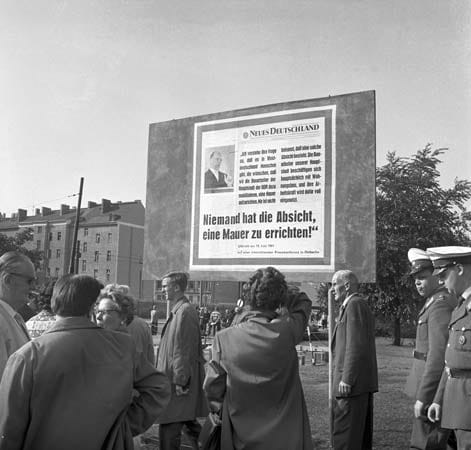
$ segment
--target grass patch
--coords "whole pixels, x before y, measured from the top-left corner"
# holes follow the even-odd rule
[[[376,338],[376,344],[379,378],[379,391],[374,397],[374,449],[409,449],[409,442],[412,425],[413,405],[414,401],[406,396],[403,391],[408,373],[412,364],[412,346],[406,341],[402,347],[392,346],[389,338]],[[330,448],[328,391],[328,365],[311,365],[310,355],[306,352],[306,364],[300,366],[300,374],[310,420],[314,449],[319,450],[325,450]],[[149,441],[141,448],[147,450],[157,450],[159,446]],[[158,427],[154,426],[146,433],[146,437],[155,437],[158,432]],[[317,342],[314,344],[327,346],[327,342]]]

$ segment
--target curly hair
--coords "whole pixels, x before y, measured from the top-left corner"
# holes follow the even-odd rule
[[[107,291],[102,291],[99,297],[98,302],[104,299],[108,299],[114,302],[118,306],[119,310],[119,314],[121,318],[125,323],[126,326],[130,324],[134,318],[134,311],[135,307],[134,304],[134,300],[130,295],[125,295],[121,292],[117,290],[109,290]]]
[[[285,301],[287,290],[287,284],[284,275],[274,267],[259,268],[243,286],[243,295],[246,304],[250,305],[253,309],[262,310],[274,311]]]

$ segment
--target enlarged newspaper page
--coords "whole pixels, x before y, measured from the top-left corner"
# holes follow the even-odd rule
[[[334,234],[335,128],[335,105],[324,108],[314,108],[235,118],[195,124],[194,174],[190,270],[213,270],[230,269],[251,270],[261,265],[272,264],[284,270],[333,270]]]

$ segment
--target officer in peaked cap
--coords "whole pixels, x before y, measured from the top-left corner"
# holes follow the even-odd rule
[[[434,400],[428,411],[428,416],[431,421],[437,422],[441,421],[441,426],[445,428],[454,429],[459,449],[471,449],[471,329],[471,247],[463,247],[454,246],[431,248],[427,250],[432,260],[435,269],[434,272],[444,284],[447,289],[458,297],[458,307],[453,311],[449,327],[449,337],[445,355],[445,368]]]
[[[423,250],[412,248],[408,251],[408,258],[411,264],[410,274],[414,279],[418,294],[425,299],[425,303],[418,315],[415,348],[413,355],[413,365],[406,386],[405,393],[415,400],[414,409],[414,418],[410,445],[410,449],[446,449],[451,430],[440,428],[439,424],[433,423],[427,419],[427,409],[432,404],[444,367],[444,357],[448,336],[448,325],[452,311],[456,305],[456,298],[447,291],[445,287],[441,285],[438,277],[433,275],[434,268],[429,255]]]

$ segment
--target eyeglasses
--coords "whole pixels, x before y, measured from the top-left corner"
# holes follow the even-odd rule
[[[100,310],[102,309],[96,309],[95,312],[96,315],[109,314],[113,312],[115,312],[119,313],[120,311],[116,309],[106,309]]]
[[[35,277],[31,277],[23,274],[11,272],[9,272],[10,275],[14,275],[23,278],[27,283],[27,284],[31,286],[35,284],[36,283],[36,279]]]

